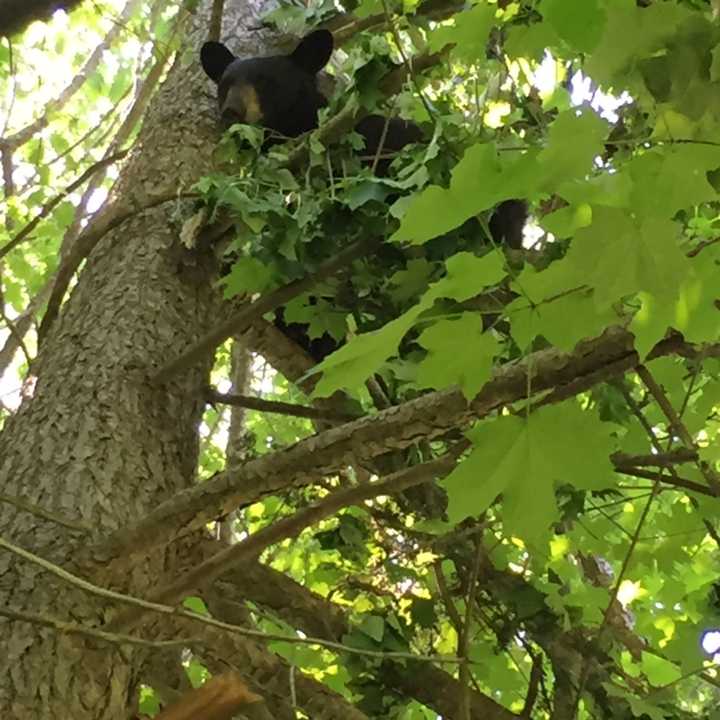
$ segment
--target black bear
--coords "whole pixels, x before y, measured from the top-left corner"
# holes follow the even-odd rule
[[[318,127],[318,111],[328,103],[318,86],[318,74],[329,61],[334,45],[332,34],[326,30],[317,30],[304,37],[291,54],[240,59],[221,43],[210,40],[203,45],[200,53],[202,66],[207,76],[217,84],[220,115],[225,124],[242,123],[259,125],[271,131],[267,145],[300,135]],[[387,173],[393,155],[407,145],[422,140],[422,132],[416,124],[397,118],[388,119],[379,115],[369,115],[358,122],[354,129],[365,139],[364,157],[369,163],[377,156],[383,158],[374,164],[376,174],[382,176]],[[494,241],[520,248],[527,211],[524,201],[510,200],[499,205],[490,221],[490,228]],[[276,318],[276,325],[304,347],[317,360],[321,360],[338,345],[328,335],[309,342],[303,326],[285,325],[281,311]]]
[[[259,124],[286,138],[295,137],[317,127],[317,111],[327,103],[317,86],[317,74],[328,62],[333,50],[333,37],[329,31],[318,30],[305,37],[291,54],[247,59],[238,58],[222,43],[211,41],[204,44],[201,50],[201,61],[204,71],[218,86],[218,100],[221,117],[229,123]]]
[[[238,58],[222,43],[211,41],[205,43],[201,50],[201,63],[205,72],[218,86],[218,103],[221,117],[224,124],[242,123],[260,125],[272,132],[265,145],[296,137],[318,127],[318,111],[328,103],[318,88],[318,74],[328,62],[333,50],[333,36],[328,30],[317,30],[305,37],[291,54],[247,59]],[[387,119],[379,115],[369,115],[356,124],[355,130],[365,139],[365,155],[373,160],[381,145],[380,154],[386,154],[376,164],[375,174],[382,176],[387,173],[393,155],[407,145],[421,140],[422,132],[416,124],[397,118]],[[318,362],[338,348],[337,342],[327,334],[312,339],[307,336],[307,326],[295,323],[286,323],[280,309],[276,314],[275,325],[307,351]]]
[[[206,73],[218,86],[218,101],[221,117],[226,124],[241,123],[260,125],[273,132],[270,143],[296,137],[318,127],[318,111],[328,103],[318,88],[318,73],[325,67],[333,51],[333,36],[328,30],[316,30],[302,39],[294,51],[287,55],[242,59],[238,58],[222,43],[211,41],[204,44],[201,50],[201,64]],[[422,139],[422,132],[416,124],[397,118],[387,119],[378,115],[370,115],[360,121],[354,129],[364,138],[367,156],[374,156],[383,139],[381,152],[390,154]],[[378,174],[385,174],[391,161],[386,158],[377,163]]]
[[[276,136],[271,142],[295,137],[318,127],[318,111],[328,103],[318,87],[318,74],[329,61],[334,45],[332,34],[326,30],[316,30],[307,35],[291,54],[243,59],[238,58],[222,43],[211,41],[205,43],[201,50],[201,63],[205,72],[218,86],[218,101],[221,116],[226,123],[242,123],[262,125]],[[371,158],[376,154],[384,133],[385,137],[380,153],[393,154],[409,144],[421,141],[422,133],[417,125],[397,118],[387,119],[378,115],[368,115],[356,125],[355,130],[365,139],[366,155]],[[495,242],[518,248],[522,246],[522,233],[527,215],[526,202],[518,200],[510,200],[499,204],[490,222],[490,230]],[[383,159],[377,166],[377,173],[383,176],[386,172],[391,160]]]

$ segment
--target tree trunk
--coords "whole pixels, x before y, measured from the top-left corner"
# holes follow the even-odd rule
[[[210,255],[183,250],[179,243],[175,200],[150,207],[155,199],[187,188],[207,170],[217,134],[214,99],[196,60],[210,13],[206,10],[193,19],[194,29],[147,113],[137,146],[118,183],[117,200],[139,211],[103,238],[91,255],[68,302],[46,338],[33,369],[37,379],[33,394],[7,423],[0,437],[0,487],[4,494],[35,505],[56,519],[19,509],[17,505],[0,503],[0,524],[5,539],[61,567],[70,568],[79,549],[98,537],[144,516],[160,502],[194,482],[198,450],[197,429],[202,414],[211,356],[163,386],[152,385],[150,378],[164,361],[178,355],[210,328],[221,301],[213,285],[214,264]],[[127,720],[136,696],[144,651],[105,643],[16,620],[0,620],[3,653],[0,659],[0,717],[17,719]],[[15,555],[0,553],[0,607],[100,628],[115,612],[105,603]],[[113,567],[102,584],[140,596],[146,596],[150,587],[177,576],[177,558],[168,552],[135,559],[129,568]],[[257,33],[247,33],[257,23],[262,0],[235,0],[225,11],[225,28],[234,36],[255,38],[239,51],[257,52]]]

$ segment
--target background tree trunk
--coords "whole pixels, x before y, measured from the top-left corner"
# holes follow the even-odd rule
[[[187,189],[208,168],[217,133],[213,99],[195,57],[206,32],[208,12],[200,12],[188,41],[148,111],[137,146],[119,181],[115,200],[136,207],[139,212],[106,235],[93,252],[61,315],[47,337],[33,369],[37,379],[34,392],[0,434],[0,484],[6,494],[34,504],[57,517],[87,526],[87,533],[21,510],[10,504],[0,504],[0,525],[7,540],[62,567],[71,567],[78,550],[90,541],[89,535],[103,535],[147,514],[158,503],[194,482],[198,450],[197,429],[202,414],[211,356],[160,388],[149,381],[157,367],[198,339],[218,315],[220,298],[213,284],[214,264],[209,254],[184,251],[179,244],[175,200],[147,209],[154,199]],[[136,695],[143,652],[82,639],[24,622],[1,620],[0,717],[19,720],[43,718],[125,720]],[[8,553],[0,554],[0,603],[15,610],[100,626],[113,615],[98,599],[49,577],[42,569]],[[150,558],[135,557],[130,568],[114,567],[103,580],[105,585],[143,596],[151,585],[173,578],[178,571],[173,553],[154,553]],[[262,0],[242,0],[226,6],[225,27],[230,38],[251,38],[244,47],[229,39],[237,51],[257,52],[258,35],[247,30],[257,23]]]

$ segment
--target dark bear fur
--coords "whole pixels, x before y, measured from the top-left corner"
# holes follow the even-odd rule
[[[261,125],[276,134],[275,141],[298,136],[318,127],[318,111],[328,103],[318,88],[318,74],[328,62],[333,50],[333,36],[328,30],[317,30],[302,39],[294,51],[288,55],[243,59],[236,58],[222,43],[206,41],[201,50],[201,63],[206,73],[218,86],[218,101],[221,117],[226,124],[241,123]],[[365,139],[364,157],[372,158],[377,153],[384,131],[385,135],[381,153],[393,154],[407,145],[421,140],[422,132],[416,124],[401,119],[370,115],[359,122],[354,129]],[[384,158],[375,166],[379,175],[385,175],[391,160]]]
[[[201,63],[206,73],[218,86],[218,101],[221,116],[226,123],[260,124],[285,138],[296,137],[317,127],[317,111],[327,103],[317,86],[317,74],[327,63],[333,50],[333,36],[327,31],[316,31],[304,38],[291,55],[283,55],[244,59],[236,58],[222,43],[206,41],[201,50]]]

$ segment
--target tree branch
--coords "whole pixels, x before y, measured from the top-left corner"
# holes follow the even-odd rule
[[[243,331],[257,319],[285,304],[290,300],[309,290],[322,280],[333,275],[339,270],[345,267],[368,251],[375,244],[376,240],[361,240],[342,250],[334,257],[319,266],[316,272],[309,274],[302,278],[294,280],[276,289],[245,306],[237,313],[211,331],[186,352],[160,369],[151,379],[156,383],[163,383],[174,375],[191,367],[228,338]]]
[[[351,625],[342,610],[332,602],[308,589],[286,575],[265,565],[256,562],[245,564],[227,574],[214,586],[222,594],[232,593],[269,609],[281,618],[299,629],[305,634],[316,635],[328,640],[341,641],[344,635],[351,631]],[[461,688],[459,681],[443,670],[425,662],[414,662],[410,668],[405,662],[396,663],[387,658],[382,667],[381,681],[399,692],[412,697],[436,711],[442,717],[457,718]],[[473,720],[511,720],[517,717],[490,697],[470,688],[470,696]]]
[[[325,410],[320,408],[264,399],[245,395],[229,394],[222,394],[213,389],[209,389],[207,395],[208,402],[224,404],[256,410],[262,412],[275,413],[295,417],[345,422],[355,420],[359,416]]]
[[[97,69],[105,53],[115,41],[135,12],[139,4],[139,0],[128,0],[119,18],[115,21],[101,43],[95,48],[78,73],[59,95],[45,106],[42,115],[25,127],[2,140],[2,144],[14,150],[21,146],[49,124],[53,114],[59,112]]]
[[[472,420],[483,418],[498,409],[538,393],[588,377],[590,385],[599,368],[610,364],[618,375],[635,367],[639,359],[633,348],[633,336],[622,327],[610,327],[598,338],[581,341],[571,354],[552,348],[531,353],[520,361],[508,363],[495,369],[491,379],[469,405],[460,391],[456,389],[433,392],[370,416],[333,428],[301,441],[290,447],[252,460],[238,467],[223,471],[201,484],[178,493],[134,526],[118,532],[87,551],[84,562],[103,564],[138,551],[147,552],[149,548],[191,532],[239,507],[256,501],[263,496],[290,487],[313,483],[321,475],[334,473],[347,464],[361,464],[389,451],[403,449],[416,443],[420,438],[433,439],[462,427]],[[695,350],[677,335],[662,341],[652,351],[653,357],[675,354],[695,355]],[[705,353],[720,351],[720,346],[704,349]],[[576,385],[578,392],[587,388],[581,383]]]
[[[47,202],[33,219],[28,223],[7,243],[0,250],[0,260],[26,239],[39,223],[64,199],[87,181],[90,177],[103,168],[123,158],[127,155],[128,150],[123,150],[104,158],[90,166],[75,180],[57,195]]]
[[[450,452],[438,459],[402,470],[381,481],[357,486],[335,492],[314,504],[266,527],[211,557],[187,572],[173,583],[153,593],[153,602],[164,603],[176,603],[188,592],[211,583],[227,571],[241,563],[256,559],[267,548],[285,539],[296,536],[304,529],[332,515],[342,508],[358,504],[380,495],[391,495],[424,482],[428,482],[449,471],[454,465],[458,455],[468,444],[463,442]],[[118,628],[132,626],[139,618],[140,612],[131,611],[111,622],[111,627]]]

